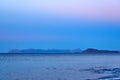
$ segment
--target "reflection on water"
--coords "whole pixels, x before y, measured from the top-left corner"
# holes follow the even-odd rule
[[[118,75],[113,73],[114,71],[115,73],[114,69],[117,69],[116,73],[120,74],[119,73],[120,69],[120,55],[83,55],[48,55],[30,54],[0,54],[0,80],[89,80],[87,79],[96,80],[106,80],[104,79],[99,79],[102,78],[111,76],[116,77],[113,79],[116,80],[115,78],[119,78],[119,76]],[[104,71],[106,70],[112,70],[110,71]],[[100,73],[96,73],[98,72],[102,72]],[[94,72],[95,70],[96,72]],[[89,71],[86,71],[87,70]]]

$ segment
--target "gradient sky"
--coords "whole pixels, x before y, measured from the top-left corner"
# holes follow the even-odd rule
[[[6,52],[11,49],[17,49],[36,48],[49,49],[53,48],[60,49],[70,49],[79,48],[83,49],[88,48],[109,49],[116,50],[120,50],[120,0],[0,0],[0,52]]]

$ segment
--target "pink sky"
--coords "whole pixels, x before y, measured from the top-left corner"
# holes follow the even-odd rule
[[[78,47],[82,48],[93,47],[100,49],[119,49],[120,51],[120,0],[0,0],[0,44],[1,52],[10,49],[27,47],[26,48],[32,47],[35,48],[74,48]]]
[[[57,14],[59,16],[64,16],[68,15],[66,16],[77,17],[83,17],[99,19],[116,20],[120,20],[120,4],[119,6],[120,1],[118,0],[96,0],[98,1],[94,0],[56,0],[58,1],[54,0],[43,0],[45,1],[41,0],[19,0],[21,1],[15,0],[3,0],[5,1],[0,1],[1,8],[0,9],[9,10],[17,12],[17,11],[23,13],[29,13],[34,14],[34,13],[39,15],[41,13],[45,14],[43,13],[54,14],[52,15]]]

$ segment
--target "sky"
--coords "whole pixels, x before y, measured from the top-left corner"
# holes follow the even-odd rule
[[[27,49],[31,48],[40,49],[72,49],[79,48],[83,49],[90,48],[104,49],[115,50],[120,50],[120,0],[0,0],[0,52],[7,52],[8,50],[15,49]]]

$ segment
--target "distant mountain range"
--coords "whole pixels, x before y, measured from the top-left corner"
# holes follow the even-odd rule
[[[26,49],[22,50],[14,49],[15,50],[11,50],[7,53],[79,53],[83,50],[79,49],[70,50],[68,49],[46,49],[48,50],[42,49]]]
[[[94,54],[112,54],[115,53],[113,54],[120,53],[120,51],[110,50],[101,50],[90,48],[87,49],[82,51],[82,53],[87,54],[91,54],[89,53]]]
[[[83,54],[104,54],[105,53],[110,54],[114,53],[114,54],[118,53],[116,54],[120,53],[120,51],[108,50],[100,50],[91,48],[85,49],[87,50],[82,50],[78,48],[78,49],[71,50],[67,49],[46,49],[48,50],[42,49],[25,49],[21,50],[15,49],[8,51],[8,53],[76,53],[80,54],[78,53]]]

